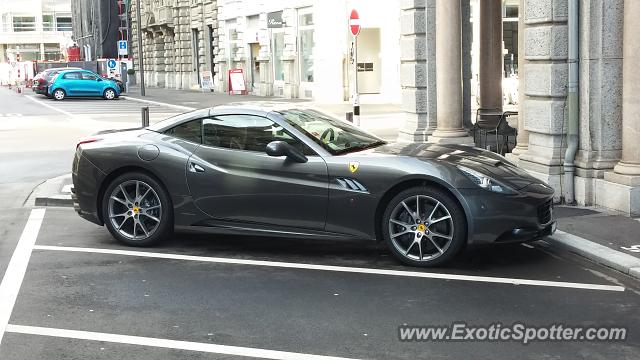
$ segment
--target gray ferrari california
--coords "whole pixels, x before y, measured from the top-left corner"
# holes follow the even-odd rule
[[[440,265],[451,259],[467,245],[534,241],[555,232],[552,203],[553,189],[497,154],[469,146],[420,143],[388,143],[346,122],[305,106],[235,105],[198,110],[173,117],[145,128],[103,132],[78,143],[73,164],[73,195],[75,209],[84,219],[106,227],[117,240],[131,246],[149,246],[169,236],[175,231],[198,231],[216,234],[240,234],[303,238],[384,240],[393,254],[404,263],[416,266]]]

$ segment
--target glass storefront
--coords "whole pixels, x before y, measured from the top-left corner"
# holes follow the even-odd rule
[[[274,70],[274,79],[277,81],[284,81],[283,51],[284,49],[284,32],[273,32],[273,48]]]
[[[313,58],[314,40],[313,17],[313,13],[303,13],[299,15],[299,20],[298,24],[299,28],[300,52],[300,81],[305,82],[313,82]]]

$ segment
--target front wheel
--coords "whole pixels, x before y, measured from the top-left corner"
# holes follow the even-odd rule
[[[116,98],[117,96],[115,90],[111,89],[106,89],[103,94],[103,98],[107,100],[112,100]]]
[[[173,230],[173,216],[170,198],[162,185],[154,178],[143,173],[131,172],[120,176],[112,181],[105,191],[102,203],[102,213],[105,224],[110,232],[118,241],[131,246],[148,246],[157,243],[170,235]]]
[[[429,187],[414,187],[401,192],[390,201],[383,215],[383,229],[382,234],[391,252],[402,262],[409,265],[421,267],[427,267],[441,265],[452,259],[463,247],[466,241],[467,233],[466,217],[461,207],[451,195],[440,189]]]

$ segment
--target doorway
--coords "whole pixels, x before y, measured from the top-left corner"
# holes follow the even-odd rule
[[[259,54],[260,48],[260,43],[249,43],[250,51],[251,73],[250,72],[251,91],[254,93],[258,93],[259,89],[260,79],[260,62],[256,61]]]

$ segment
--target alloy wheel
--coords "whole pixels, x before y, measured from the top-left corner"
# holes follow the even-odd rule
[[[54,98],[57,100],[63,100],[65,96],[64,92],[61,90],[56,90],[54,93]]]
[[[105,98],[108,100],[113,100],[115,98],[115,94],[114,90],[111,89],[107,89],[105,92]]]
[[[454,235],[454,223],[450,212],[443,203],[432,197],[424,195],[414,195],[399,202],[391,213],[389,220],[389,235],[393,245],[399,253],[408,259],[416,261],[431,261],[443,255],[450,248]]]
[[[162,207],[159,196],[153,188],[145,182],[137,180],[128,180],[115,187],[109,197],[108,211],[109,219],[113,227],[117,231],[123,236],[131,240],[143,240],[149,238],[159,228],[162,215]]]

